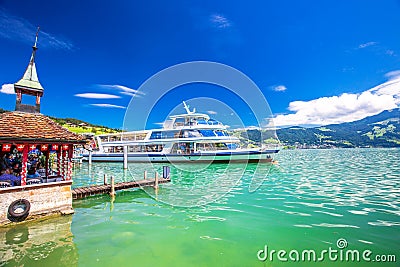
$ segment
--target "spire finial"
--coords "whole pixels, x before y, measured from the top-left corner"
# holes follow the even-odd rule
[[[37,48],[37,44],[38,36],[40,28],[39,26],[38,26],[36,34],[35,41],[33,48],[36,50]]]
[[[30,61],[22,78],[18,82],[14,84],[14,89],[17,96],[16,99],[16,105],[15,110],[18,111],[31,112],[36,113],[34,112],[40,113],[40,99],[43,94],[43,88],[40,83],[38,79],[35,62],[35,56],[37,49],[38,34],[40,29],[38,26],[33,47],[33,49]],[[36,105],[34,106],[26,104],[22,104],[22,96],[24,94],[36,96]]]

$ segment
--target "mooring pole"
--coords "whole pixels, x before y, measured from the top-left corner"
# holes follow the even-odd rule
[[[147,178],[147,170],[145,170],[144,173],[144,180],[148,179]]]
[[[107,185],[107,176],[108,175],[104,174],[104,178],[103,183],[105,185]]]
[[[89,165],[92,165],[92,151],[90,148],[89,153]]]
[[[113,197],[115,196],[115,191],[114,178],[115,177],[111,176],[111,187],[110,196]]]
[[[170,176],[170,167],[168,166],[163,166],[163,177],[164,179],[168,179]]]
[[[123,147],[124,159],[123,168],[126,169],[128,168],[128,147],[126,146]]]
[[[157,189],[158,189],[158,174],[159,173],[155,172],[155,181],[154,188]]]

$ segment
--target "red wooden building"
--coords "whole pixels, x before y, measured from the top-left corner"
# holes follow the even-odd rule
[[[21,186],[13,186],[6,181],[0,181],[0,224],[24,220],[29,216],[46,215],[53,213],[69,214],[73,212],[71,188],[73,145],[86,143],[82,136],[71,132],[44,115],[40,114],[40,101],[44,90],[38,79],[35,63],[37,36],[28,66],[23,76],[14,86],[16,97],[15,111],[0,114],[0,159],[5,164],[3,158],[10,155],[15,156],[20,160],[22,167],[20,172]],[[27,175],[30,154],[40,155],[44,161],[39,179],[28,180]],[[36,97],[35,105],[22,104],[24,94]],[[19,209],[24,211],[18,213]]]
[[[73,144],[85,143],[81,136],[73,133],[62,127],[49,118],[39,113],[31,113],[15,111],[0,114],[0,144],[1,148],[0,157],[2,158],[6,155],[16,152],[22,153],[21,187],[26,184],[28,157],[28,153],[35,151],[41,151],[45,156],[45,181],[52,178],[62,178],[62,180],[70,180],[72,172],[72,163],[71,159],[73,154]],[[57,169],[56,167],[57,174],[50,172],[49,160],[51,151],[56,152]]]
[[[55,176],[53,173],[49,173],[49,159],[50,151],[55,151],[57,155],[57,172],[56,176],[65,180],[71,180],[72,164],[71,160],[73,153],[73,144],[83,144],[85,142],[81,136],[71,132],[59,125],[49,118],[40,113],[40,99],[43,95],[44,90],[39,81],[36,69],[35,59],[37,48],[37,34],[31,57],[27,68],[23,76],[18,82],[14,84],[14,88],[16,95],[16,103],[14,112],[7,112],[0,115],[0,143],[1,149],[0,156],[3,157],[5,153],[10,153],[17,151],[22,153],[21,186],[26,185],[26,180],[28,157],[30,151],[40,150],[46,156],[45,167],[45,177]],[[36,96],[36,105],[34,106],[22,103],[22,99],[23,95],[29,95]]]

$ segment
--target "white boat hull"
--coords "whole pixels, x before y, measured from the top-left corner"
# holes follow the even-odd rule
[[[216,163],[243,162],[272,162],[272,154],[276,153],[280,150],[269,150],[267,151],[250,151],[211,153],[179,154],[154,154],[132,153],[128,153],[128,162],[145,163],[199,163],[209,162]],[[94,152],[91,156],[93,162],[124,162],[124,153],[102,153]],[[83,157],[83,161],[88,161],[90,156],[86,153]]]

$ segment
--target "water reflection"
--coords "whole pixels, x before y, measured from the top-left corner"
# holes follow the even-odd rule
[[[64,216],[28,223],[8,227],[0,228],[0,243],[3,244],[0,248],[0,266],[77,266],[78,258],[78,253],[76,247],[73,242],[73,236],[71,230],[72,216]]]

